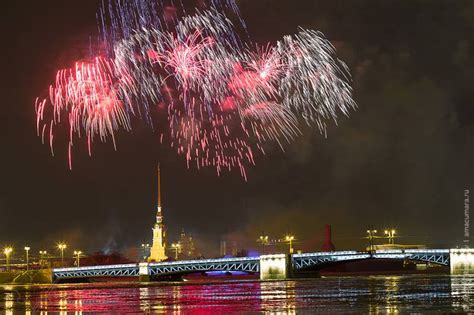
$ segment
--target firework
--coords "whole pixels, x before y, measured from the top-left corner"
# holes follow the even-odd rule
[[[50,86],[50,100],[53,114],[51,121],[44,123],[50,125],[50,146],[53,153],[53,126],[59,124],[63,119],[67,119],[69,130],[69,152],[73,146],[74,135],[81,136],[83,131],[88,143],[89,155],[91,152],[91,144],[97,136],[102,142],[110,137],[116,147],[114,132],[120,128],[131,130],[129,116],[124,105],[124,98],[121,94],[121,86],[126,83],[126,77],[117,78],[114,72],[114,64],[109,60],[97,56],[92,63],[77,62],[74,68],[58,71],[55,84]],[[37,103],[37,127],[39,132],[40,121],[44,121],[44,113],[46,100]],[[44,126],[42,135],[44,139]]]
[[[285,142],[290,142],[301,134],[300,124],[315,125],[325,134],[327,120],[337,121],[339,114],[348,115],[351,109],[355,108],[347,68],[344,63],[336,58],[334,47],[318,32],[302,29],[295,36],[287,36],[273,45],[260,46],[253,44],[243,45],[231,22],[222,11],[224,7],[236,10],[233,0],[209,3],[212,9],[179,19],[172,27],[152,12],[163,8],[163,4],[142,0],[131,2],[121,0],[109,8],[109,12],[123,12],[119,19],[116,14],[107,33],[109,43],[112,47],[108,57],[97,57],[91,62],[79,62],[71,69],[59,71],[55,83],[50,88],[49,102],[38,100],[36,106],[38,135],[45,139],[49,127],[49,142],[52,150],[55,126],[65,118],[69,129],[68,153],[71,165],[72,147],[74,140],[84,134],[87,139],[89,153],[95,137],[104,142],[110,138],[116,147],[115,132],[120,129],[130,131],[132,118],[140,118],[151,125],[151,109],[159,104],[166,106],[167,126],[152,126],[166,133],[165,141],[179,154],[184,156],[189,168],[193,163],[197,168],[215,167],[219,175],[223,169],[238,168],[245,179],[247,166],[255,164],[254,152],[264,152],[264,144],[275,141],[283,148]],[[51,108],[51,120],[45,118],[45,110]]]
[[[97,17],[100,33],[103,41],[111,52],[118,41],[130,38],[138,31],[151,28],[165,30],[171,29],[177,21],[179,16],[188,16],[187,11],[181,0],[176,1],[158,0],[102,0]],[[245,23],[241,16],[235,0],[203,0],[201,8],[221,12],[230,11],[235,15],[245,30]]]

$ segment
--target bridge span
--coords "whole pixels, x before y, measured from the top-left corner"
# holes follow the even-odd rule
[[[210,259],[167,262],[108,265],[64,268],[52,269],[53,281],[84,280],[91,278],[110,277],[140,277],[143,281],[156,280],[165,277],[180,276],[188,274],[211,271],[218,271],[259,273],[261,279],[285,279],[300,271],[320,265],[326,265],[344,261],[352,261],[368,259],[397,259],[423,262],[447,266],[451,266],[451,273],[464,272],[474,273],[474,249],[414,249],[410,250],[381,250],[373,252],[346,251],[318,252],[288,255],[284,254],[270,255],[263,255],[259,257],[245,257]]]
[[[237,258],[207,259],[197,260],[151,263],[121,264],[119,265],[105,265],[78,267],[64,268],[53,269],[53,279],[57,280],[72,279],[82,279],[102,277],[138,277],[154,279],[164,276],[182,275],[210,271],[236,271],[252,273],[258,273],[260,265],[260,257],[239,257]]]
[[[295,254],[290,257],[294,272],[300,270],[318,265],[335,263],[335,262],[359,260],[370,259],[396,259],[416,261],[431,263],[440,265],[449,266],[450,250],[448,249],[415,249],[411,250],[380,250],[373,253],[352,251],[311,253],[299,254]]]

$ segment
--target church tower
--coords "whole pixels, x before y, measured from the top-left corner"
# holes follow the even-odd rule
[[[153,261],[158,262],[167,259],[167,257],[165,254],[165,240],[164,242],[165,234],[163,220],[161,202],[161,187],[160,168],[158,164],[158,202],[157,207],[156,222],[153,228],[153,241],[152,246],[150,252],[150,257],[147,259],[151,262]]]

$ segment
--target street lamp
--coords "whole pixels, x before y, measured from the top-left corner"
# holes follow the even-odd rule
[[[68,246],[64,243],[60,243],[57,246],[58,248],[61,252],[61,265],[64,266],[64,251],[67,247]]]
[[[29,253],[30,247],[26,246],[27,247],[24,247],[25,252],[26,250],[26,269],[28,272],[29,268]]]
[[[262,254],[265,254],[265,247],[269,242],[269,237],[266,235],[260,235],[258,239],[257,238],[257,242],[261,243],[262,245]]]
[[[39,251],[40,257],[40,267],[42,268],[45,264],[45,256],[47,255],[47,251],[43,250],[41,250]]]
[[[9,271],[10,269],[10,256],[13,250],[13,248],[11,247],[5,247],[4,249],[4,253],[6,257],[6,271]]]
[[[172,243],[171,248],[173,248],[175,251],[175,260],[178,260],[178,252],[179,252],[181,248],[181,244],[179,243]]]
[[[373,252],[375,248],[374,241],[373,241],[376,236],[375,235],[377,232],[377,230],[373,229],[369,229],[367,230],[369,242],[369,251]]]
[[[146,261],[147,257],[147,253],[150,247],[150,245],[148,244],[141,244],[143,259],[143,261]]]
[[[384,234],[388,236],[387,237],[389,242],[389,244],[394,244],[394,240],[396,232],[396,230],[394,229],[388,229],[384,231]]]
[[[80,256],[82,253],[82,251],[74,251],[74,256],[76,256],[76,266],[79,267],[80,267]]]
[[[293,235],[286,235],[285,240],[285,241],[289,243],[289,251],[291,255],[293,252],[293,248],[292,243],[295,239]]]

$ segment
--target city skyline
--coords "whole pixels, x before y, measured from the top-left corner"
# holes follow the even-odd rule
[[[471,217],[474,165],[474,0],[44,0],[40,1],[6,1],[2,9],[0,144],[0,313],[55,313],[278,314],[337,314],[474,313],[474,254]]]
[[[409,240],[434,246],[460,246],[464,237],[464,190],[472,189],[473,159],[473,114],[469,94],[473,68],[470,48],[463,45],[465,29],[472,31],[468,11],[462,4],[449,5],[436,1],[428,7],[419,4],[401,4],[395,8],[380,3],[376,15],[368,4],[353,5],[354,16],[343,15],[338,6],[321,1],[302,1],[296,6],[278,0],[262,17],[255,13],[262,11],[267,2],[240,1],[241,11],[253,36],[262,43],[275,40],[301,26],[321,30],[334,45],[351,70],[358,109],[336,126],[329,124],[327,140],[314,129],[281,151],[276,145],[268,148],[266,157],[248,171],[248,182],[244,181],[238,172],[224,173],[218,178],[213,170],[187,170],[183,159],[166,148],[158,148],[159,135],[139,127],[133,136],[121,133],[117,153],[107,145],[98,145],[91,160],[86,153],[75,155],[74,169],[70,172],[64,156],[51,157],[49,150],[36,136],[33,104],[36,96],[44,92],[44,83],[53,79],[55,69],[67,66],[74,60],[88,57],[89,44],[97,34],[95,15],[97,0],[64,4],[59,0],[24,7],[17,3],[8,4],[6,24],[20,23],[8,34],[5,67],[7,74],[2,80],[5,108],[1,117],[5,153],[1,158],[3,178],[0,191],[0,245],[15,244],[19,249],[26,245],[36,248],[64,239],[88,252],[111,249],[124,250],[142,243],[150,234],[155,206],[154,170],[160,162],[168,180],[163,192],[166,197],[166,219],[171,239],[178,239],[182,227],[193,233],[196,243],[214,244],[212,251],[218,253],[220,239],[227,237],[238,239],[247,234],[243,247],[258,246],[255,241],[262,231],[280,238],[290,231],[309,244],[307,248],[319,248],[323,240],[325,224],[332,224],[336,248],[359,248],[368,224],[378,228],[395,227]],[[431,16],[447,23],[430,24]],[[436,49],[426,48],[434,42],[440,46]],[[409,30],[419,25],[416,36]]]

